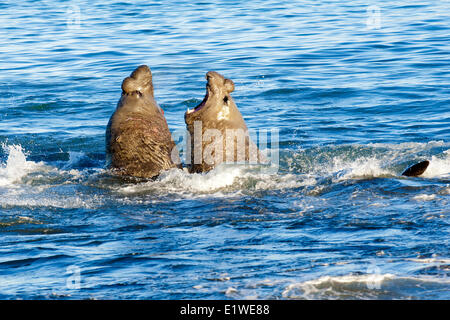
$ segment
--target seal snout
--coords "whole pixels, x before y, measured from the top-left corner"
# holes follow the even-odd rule
[[[232,80],[226,78],[217,72],[213,71],[207,72],[205,77],[207,81],[206,86],[206,93],[201,103],[193,109],[188,109],[185,114],[185,120],[193,114],[198,112],[201,110],[209,108],[209,107],[204,108],[208,103],[208,107],[209,105],[217,103],[213,101],[223,101],[223,103],[227,103],[232,98],[228,95],[234,90],[234,84]],[[209,100],[214,102],[208,102]]]
[[[122,90],[124,94],[130,94],[137,93],[139,97],[145,92],[149,92],[153,93],[152,76],[150,69],[147,65],[142,65],[137,68],[133,71],[129,77],[125,78],[122,84]]]
[[[219,88],[223,90],[228,93],[230,93],[234,91],[234,82],[230,79],[228,79],[223,76],[217,72],[213,71],[209,71],[206,75],[207,83],[207,87],[214,88]]]

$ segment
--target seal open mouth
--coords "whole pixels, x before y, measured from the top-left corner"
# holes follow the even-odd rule
[[[207,87],[206,93],[204,98],[201,103],[194,108],[195,109],[189,109],[187,110],[187,114],[189,114],[197,112],[201,110],[205,105],[209,97],[209,88]]]

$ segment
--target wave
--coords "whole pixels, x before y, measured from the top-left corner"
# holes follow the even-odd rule
[[[313,185],[316,183],[316,179],[310,177],[293,174],[280,175],[276,173],[266,173],[260,166],[221,165],[206,173],[197,173],[189,174],[187,170],[173,169],[162,173],[156,180],[138,184],[132,184],[115,188],[118,193],[129,194],[146,192],[171,193],[176,193],[190,198],[195,197],[216,196],[214,197],[240,195],[246,192],[256,192],[261,191],[291,189],[300,187]]]
[[[73,208],[89,208],[94,206],[99,202],[97,198],[88,195],[78,194],[72,191],[68,191],[70,184],[81,178],[83,173],[67,165],[68,170],[60,169],[42,162],[37,162],[26,159],[30,154],[20,145],[8,145],[4,143],[2,148],[6,156],[6,161],[0,164],[0,207],[25,207],[29,208],[38,207]],[[69,164],[74,162],[72,155],[69,160]],[[55,187],[60,188],[55,191]]]
[[[445,177],[449,177],[450,175],[450,149],[445,151],[440,155],[436,156],[432,156],[430,160],[430,165],[422,176],[422,177],[427,178]]]
[[[341,299],[418,299],[418,297],[432,299],[449,299],[449,294],[448,289],[450,284],[450,280],[445,277],[432,276],[410,277],[403,277],[390,274],[364,274],[360,275],[324,276],[316,279],[298,283],[288,284],[282,293],[282,297],[286,299],[328,299],[332,300]]]
[[[404,169],[413,164],[426,159],[430,159],[430,165],[422,177],[427,178],[436,178],[445,177],[450,174],[450,149],[445,150],[449,145],[441,141],[432,141],[427,143],[414,143],[392,144],[344,145],[316,147],[285,154],[284,161],[289,172],[302,173],[306,173],[318,176],[332,177],[333,182],[339,182],[347,180],[376,178],[385,177],[391,178],[400,176]]]

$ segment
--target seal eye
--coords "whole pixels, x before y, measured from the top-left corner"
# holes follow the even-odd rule
[[[223,100],[225,102],[223,103],[228,103],[228,98],[226,95]]]

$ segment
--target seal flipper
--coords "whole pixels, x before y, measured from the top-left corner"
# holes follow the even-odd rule
[[[404,176],[419,176],[423,174],[426,170],[428,167],[430,163],[428,160],[426,160],[421,162],[420,162],[406,169],[402,174]]]

